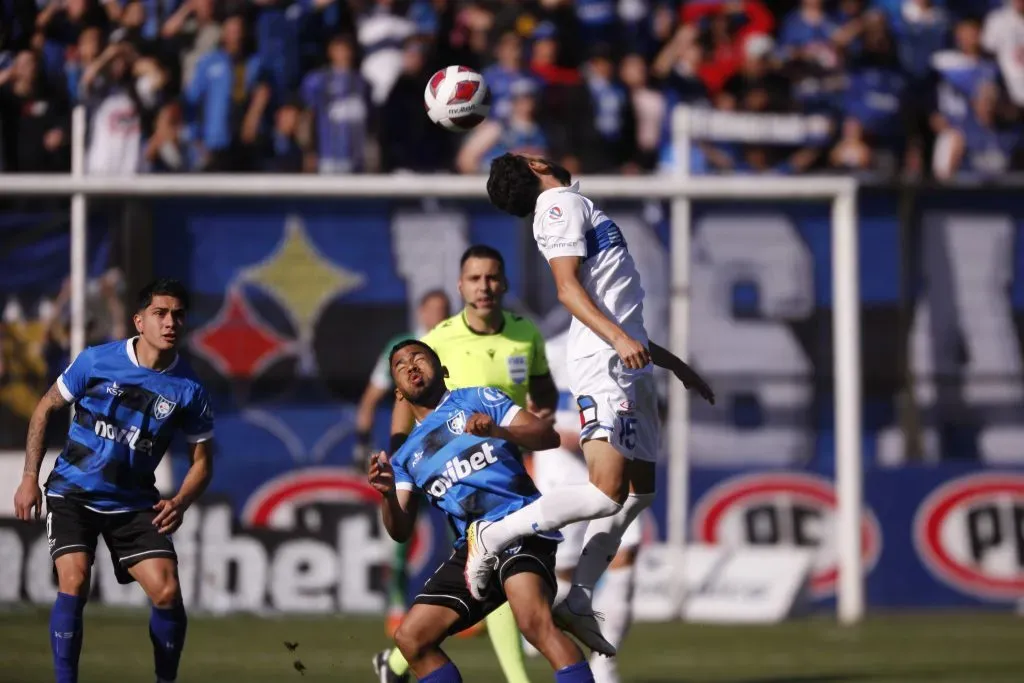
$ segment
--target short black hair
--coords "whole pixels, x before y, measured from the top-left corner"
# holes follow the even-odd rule
[[[439,288],[430,290],[423,294],[418,301],[418,307],[422,307],[428,300],[435,298],[442,298],[445,302],[447,310],[450,310],[451,304],[450,300],[446,291]]]
[[[389,353],[388,362],[390,367],[395,354],[402,349],[411,346],[418,346],[424,349],[436,362],[439,367],[442,365],[441,361],[437,353],[427,344],[417,339],[406,339],[393,346]]]
[[[491,162],[487,188],[489,199],[494,206],[514,216],[523,217],[529,216],[534,210],[540,192],[540,180],[530,167],[528,160],[521,156],[505,153]]]
[[[480,258],[494,260],[498,262],[501,273],[505,274],[505,263],[502,254],[496,249],[490,246],[481,244],[477,244],[469,247],[462,255],[460,261],[460,270],[464,267],[465,263],[471,258]]]
[[[137,299],[137,312],[148,308],[155,296],[169,296],[178,299],[187,312],[190,306],[189,294],[183,284],[178,280],[170,278],[161,278],[149,283],[138,292]]]

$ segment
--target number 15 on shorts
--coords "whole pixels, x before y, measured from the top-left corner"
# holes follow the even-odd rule
[[[618,416],[618,427],[617,431],[619,445],[627,450],[634,450],[637,440],[637,434],[636,430],[637,424],[637,418],[630,416]]]

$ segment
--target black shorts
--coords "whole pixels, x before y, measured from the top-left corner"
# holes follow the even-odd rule
[[[46,532],[51,556],[54,560],[62,555],[84,551],[94,558],[99,535],[103,537],[110,553],[116,577],[119,583],[128,584],[134,581],[127,569],[146,559],[164,557],[177,558],[170,535],[160,534],[152,522],[157,513],[153,510],[142,510],[107,514],[93,511],[78,503],[59,497],[47,496]]]
[[[499,555],[497,578],[483,601],[477,601],[472,597],[466,584],[465,569],[467,550],[465,545],[455,550],[449,558],[434,572],[415,599],[413,604],[427,604],[451,608],[461,616],[448,631],[449,636],[476,624],[507,601],[503,585],[507,579],[521,573],[530,573],[538,575],[548,584],[552,596],[556,594],[555,563],[556,542],[538,537],[527,537],[521,545],[509,547]]]

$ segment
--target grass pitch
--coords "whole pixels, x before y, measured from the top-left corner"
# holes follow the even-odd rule
[[[620,657],[620,670],[626,683],[907,683],[1019,683],[1024,680],[1024,620],[1011,614],[952,612],[875,615],[860,626],[845,629],[823,615],[771,627],[718,627],[677,624],[639,624],[633,629]],[[386,645],[381,620],[366,618],[214,618],[192,615],[179,683],[355,683],[375,681],[369,665],[372,654]],[[121,683],[154,681],[147,628],[148,612],[87,608],[80,683]],[[53,681],[48,640],[48,610],[18,609],[0,612],[0,683],[40,683]],[[459,666],[467,683],[501,682],[487,636],[467,640],[453,639],[446,649]],[[544,660],[530,659],[529,668],[533,682],[554,680]],[[299,642],[296,652],[288,653],[283,641]],[[293,667],[296,658],[306,667],[302,675]]]

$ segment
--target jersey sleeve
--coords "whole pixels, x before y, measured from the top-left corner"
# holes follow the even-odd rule
[[[205,390],[200,387],[195,393],[186,408],[182,425],[182,431],[188,443],[195,444],[212,440],[214,433],[214,414],[209,402],[209,398]]]
[[[488,415],[498,424],[503,427],[507,427],[521,410],[519,406],[505,393],[492,387],[482,387],[476,389],[478,406],[482,412]]]
[[[391,460],[391,464],[394,474],[396,490],[412,491],[416,488],[414,480],[406,468],[405,464],[406,458],[404,454],[407,450],[403,445]]]
[[[72,404],[84,395],[91,375],[94,362],[94,351],[90,349],[84,349],[56,380],[57,388],[64,399]]]
[[[546,342],[538,329],[534,325],[533,329],[532,346],[532,355],[530,363],[530,376],[540,376],[550,374],[550,368],[546,353]]]
[[[545,259],[549,260],[559,257],[584,257],[588,254],[585,236],[587,221],[584,203],[575,193],[562,193],[555,202],[549,205],[540,216],[537,234],[538,246]]]

